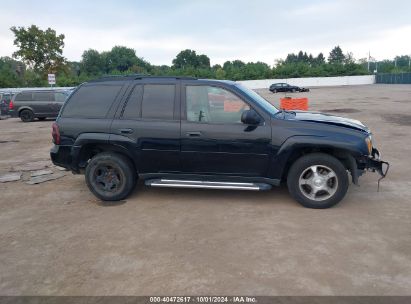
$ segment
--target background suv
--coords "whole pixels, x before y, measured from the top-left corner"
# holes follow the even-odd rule
[[[55,144],[51,151],[51,157],[54,164],[70,169],[75,173],[84,172],[88,187],[99,198],[105,200],[122,200],[133,190],[137,178],[144,180],[146,185],[164,187],[255,190],[266,190],[286,182],[291,195],[304,206],[314,208],[326,208],[334,205],[344,197],[349,184],[348,171],[353,182],[358,184],[358,178],[366,169],[375,170],[385,177],[389,165],[380,160],[378,152],[372,145],[370,130],[358,121],[317,113],[280,111],[256,93],[235,82],[188,78],[129,76],[102,79],[83,84],[76,89],[64,105],[53,127],[52,135]]]
[[[13,98],[9,105],[9,112],[12,117],[20,117],[23,122],[30,122],[37,118],[41,120],[48,118],[56,118],[69,93],[67,91],[47,90],[26,90],[16,94]]]

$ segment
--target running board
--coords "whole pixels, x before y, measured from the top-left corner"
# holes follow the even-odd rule
[[[234,182],[201,181],[191,180],[184,180],[162,179],[151,179],[145,181],[145,184],[149,186],[159,187],[182,188],[195,188],[218,189],[243,190],[251,190],[255,191],[266,190],[271,190],[271,185],[263,183],[256,183]]]

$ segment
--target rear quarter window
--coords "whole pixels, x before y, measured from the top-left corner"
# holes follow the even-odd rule
[[[94,84],[84,85],[71,95],[65,106],[61,115],[63,117],[99,118],[104,118],[107,114],[122,87],[122,84],[115,83],[117,84]]]
[[[68,96],[69,95],[61,92],[55,92],[54,95],[54,100],[57,102],[65,103],[63,102],[66,100]]]

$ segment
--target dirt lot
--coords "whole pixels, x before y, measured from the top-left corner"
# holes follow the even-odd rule
[[[21,181],[0,183],[0,295],[169,295],[196,294],[299,295],[411,295],[411,85],[371,85],[354,87],[314,88],[310,93],[296,94],[310,97],[310,109],[323,111],[359,119],[374,131],[376,143],[384,158],[392,163],[389,176],[381,185],[381,192],[377,192],[377,174],[368,174],[360,179],[361,187],[351,186],[344,201],[332,209],[324,210],[305,209],[293,201],[284,187],[265,192],[244,192],[213,190],[183,190],[146,188],[140,184],[130,198],[117,204],[103,203],[94,198],[85,185],[83,176],[75,176],[68,172],[62,178],[36,185],[28,185],[25,181],[30,178],[30,171],[24,171]],[[0,120],[0,175],[11,170],[22,170],[28,162],[47,161],[51,142],[51,121],[24,124],[16,119]],[[261,94],[278,103],[279,95],[260,89]],[[35,163],[44,166],[47,162]]]

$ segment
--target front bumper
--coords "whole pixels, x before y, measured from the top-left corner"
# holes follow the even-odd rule
[[[372,154],[366,160],[365,165],[365,169],[366,169],[373,172],[378,172],[381,176],[381,178],[385,178],[388,172],[390,166],[388,162],[384,161],[382,161],[380,155],[379,151],[375,148],[372,148]]]

